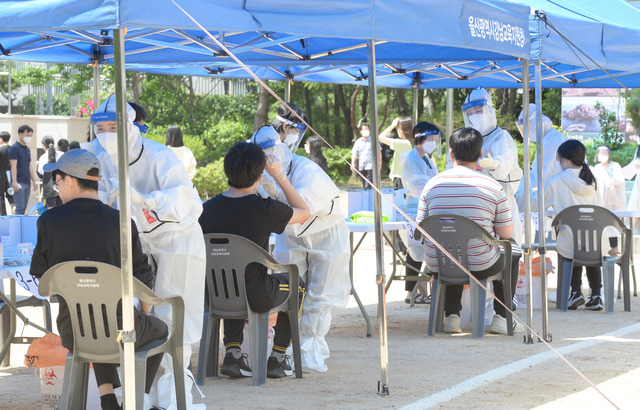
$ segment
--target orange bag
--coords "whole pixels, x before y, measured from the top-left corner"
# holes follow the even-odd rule
[[[62,346],[60,336],[52,334],[47,334],[41,338],[34,340],[29,347],[25,356],[24,362],[25,366],[40,368],[55,366],[65,366],[65,362],[68,352],[68,350]]]
[[[540,277],[540,255],[538,254],[532,259],[531,266],[532,277]],[[553,272],[555,268],[550,257],[547,256],[545,259],[546,261],[546,274]],[[519,275],[526,275],[524,262],[520,262]]]

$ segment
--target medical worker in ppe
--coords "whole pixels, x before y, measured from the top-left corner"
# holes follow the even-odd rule
[[[139,231],[143,250],[148,256],[157,273],[154,291],[161,297],[180,295],[185,299],[184,338],[184,366],[187,400],[188,405],[192,402],[191,390],[193,377],[186,368],[190,363],[192,343],[197,343],[201,337],[203,316],[206,255],[202,231],[198,222],[202,209],[201,201],[182,164],[168,147],[154,141],[142,138],[138,127],[134,125],[135,111],[127,104],[127,122],[131,212]],[[102,179],[99,186],[100,199],[113,206],[118,207],[117,197],[119,193],[117,166],[116,97],[112,94],[91,117],[96,136],[90,147],[102,164]],[[157,384],[151,392],[151,403],[166,409],[175,409],[176,405],[171,358],[165,355],[162,362]],[[170,306],[154,307],[153,314],[169,324],[171,320]],[[189,408],[199,408],[205,405],[189,405]]]
[[[417,216],[417,208],[420,196],[425,186],[430,179],[437,174],[437,165],[431,156],[438,145],[440,134],[438,127],[428,122],[420,122],[413,129],[412,150],[401,153],[402,175],[402,185],[407,189],[406,200],[408,215],[415,220]],[[421,269],[422,263],[425,259],[425,249],[418,241],[410,241],[408,237],[414,229],[400,230],[400,237],[407,247],[406,265],[414,269],[414,272],[407,268],[406,275],[416,275]],[[425,282],[421,281],[420,292],[414,299],[414,304],[429,304],[428,293]],[[416,281],[405,281],[405,288],[407,295],[404,302],[410,303]]]
[[[305,157],[291,154],[299,143],[306,128],[295,115],[284,106],[280,106],[271,125],[262,127],[250,140],[264,147],[266,155],[274,155],[280,162],[289,180],[308,205],[311,215],[304,223],[288,225],[284,233],[278,236],[273,254],[280,263],[295,263],[307,285],[307,293],[303,303],[300,321],[300,330],[303,372],[327,372],[325,361],[329,356],[329,348],[325,339],[331,325],[331,312],[334,307],[346,307],[351,287],[349,276],[349,230],[340,211],[339,200],[340,191],[325,172],[314,162]],[[286,203],[285,195],[263,175],[264,189],[268,195]],[[306,120],[306,114],[296,105],[289,102],[288,106]]]
[[[602,198],[604,207],[610,210],[626,210],[626,202],[625,178],[621,167],[619,163],[610,160],[610,148],[606,145],[601,145],[596,148],[596,158],[599,163],[592,167],[592,171],[596,179],[598,191]]]
[[[546,116],[542,115],[542,133],[543,155],[542,162],[543,176],[546,182],[550,177],[559,174],[562,170],[556,157],[558,147],[569,138],[554,128],[550,119]],[[538,116],[538,111],[535,104],[529,104],[529,126],[528,130],[529,138],[531,143],[536,143],[537,139],[536,127]],[[534,157],[531,162],[530,181],[530,186],[532,190],[537,189],[538,185],[537,177],[538,173],[538,164],[537,157]],[[516,198],[521,209],[523,205],[524,189],[524,180],[522,180],[517,191]],[[524,137],[524,129],[523,122],[524,112],[521,112],[515,124]]]
[[[471,91],[462,107],[463,118],[466,126],[478,130],[483,136],[482,157],[478,162],[479,171],[494,178],[503,188],[509,201],[514,219],[514,238],[519,245],[523,241],[522,226],[520,221],[518,207],[514,197],[517,191],[523,172],[518,163],[517,147],[513,139],[507,131],[497,126],[497,119],[490,94],[484,88],[480,87]]]

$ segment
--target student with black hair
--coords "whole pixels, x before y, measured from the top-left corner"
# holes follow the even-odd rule
[[[228,179],[229,189],[204,203],[199,222],[204,233],[225,233],[243,236],[267,250],[271,233],[282,233],[288,224],[302,223],[310,216],[309,208],[303,199],[288,180],[280,163],[272,156],[267,160],[261,147],[253,143],[239,142],[228,151],[224,159],[224,170]],[[250,307],[257,312],[266,312],[285,301],[289,292],[288,275],[268,274],[265,266],[253,264],[248,266],[245,275],[247,297]],[[249,377],[252,373],[240,348],[243,340],[244,319],[224,319],[224,341],[226,352],[220,372],[232,378]],[[292,374],[291,368],[285,359],[285,353],[291,341],[288,313],[279,311],[275,331],[273,350],[267,364],[267,377],[272,378],[281,378]],[[262,173],[265,169],[281,188],[289,205],[272,198],[263,198],[255,194],[262,178]]]
[[[602,200],[597,190],[597,182],[586,161],[586,148],[579,140],[567,140],[558,147],[557,156],[562,172],[548,179],[545,184],[545,206],[551,206],[556,214],[570,206],[583,204],[602,206]],[[602,285],[601,267],[586,267],[587,276],[591,290],[591,294],[585,306],[586,310],[603,310],[603,301],[601,293]],[[574,266],[571,278],[571,292],[569,296],[568,309],[573,310],[586,303],[581,289],[582,285],[582,266]],[[573,259],[574,252],[573,245],[573,234],[567,226],[561,226],[557,236],[557,252],[566,259]],[[531,200],[532,211],[537,210],[537,191],[535,191]]]
[[[47,208],[50,209],[57,206],[61,206],[62,202],[57,191],[53,188],[54,182],[51,173],[44,171],[44,165],[48,163],[56,163],[63,153],[55,149],[55,144],[52,136],[46,135],[42,140],[42,146],[45,150],[45,153],[38,158],[37,173],[41,180],[41,194]]]
[[[166,134],[165,145],[169,147],[175,153],[178,158],[185,166],[188,172],[190,178],[192,181],[196,174],[196,167],[197,163],[194,155],[190,149],[184,145],[183,138],[183,134],[180,127],[177,125],[172,125],[167,128]]]
[[[305,143],[305,150],[308,155],[309,153],[309,158],[321,167],[324,172],[328,174],[328,169],[327,160],[322,151],[323,145],[322,141],[318,137],[314,136],[310,136]]]
[[[9,190],[11,186],[9,176],[10,171],[9,152],[10,147],[9,142],[11,137],[10,133],[6,131],[2,131],[0,134],[0,215],[7,215],[7,211],[5,201],[5,195],[10,205],[13,206],[13,196],[11,195]]]

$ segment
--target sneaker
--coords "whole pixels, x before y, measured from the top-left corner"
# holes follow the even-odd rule
[[[501,334],[508,335],[507,323],[507,319],[498,314],[494,314],[490,328],[488,333],[495,334]],[[519,325],[516,320],[512,320],[513,332],[515,334],[523,333],[523,326]]]
[[[431,295],[427,296],[426,296],[422,294],[418,294],[414,299],[414,304],[430,304],[431,300]]]
[[[450,315],[445,317],[444,322],[444,332],[447,333],[462,333],[461,326],[460,328],[461,321],[460,316],[456,314],[452,314]]]
[[[585,301],[584,297],[580,291],[572,291],[569,297],[569,299],[567,305],[567,309],[569,310],[573,310],[577,309],[577,307],[582,305],[586,302]]]
[[[235,359],[232,353],[227,353],[224,358],[222,366],[220,370],[221,374],[234,378],[251,377],[252,375],[252,371],[248,364],[248,355],[244,354],[239,358]]]
[[[267,364],[267,378],[283,378],[289,376],[293,374],[293,370],[288,363],[289,357],[285,355],[282,361],[280,363],[275,356],[269,357]]]
[[[599,311],[603,309],[603,301],[601,296],[600,295],[596,295],[594,296],[589,296],[589,298],[585,305],[585,310],[590,310]]]

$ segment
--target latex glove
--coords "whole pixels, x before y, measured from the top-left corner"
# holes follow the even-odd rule
[[[483,158],[478,161],[478,165],[482,168],[487,168],[493,170],[499,167],[500,162],[497,160],[492,159],[491,154],[486,154],[488,155],[484,158]]]
[[[111,206],[116,197],[119,193],[119,184],[118,179],[114,178],[110,178],[109,181],[109,185],[107,185],[111,187],[108,191],[107,205]]]
[[[154,198],[150,195],[140,193],[136,190],[130,186],[130,200],[132,204],[140,205],[145,208],[149,210],[154,210],[156,207],[156,202]]]
[[[266,158],[266,162],[265,169],[270,176],[275,180],[277,180],[283,172],[282,166],[276,157],[272,155],[268,155]]]

